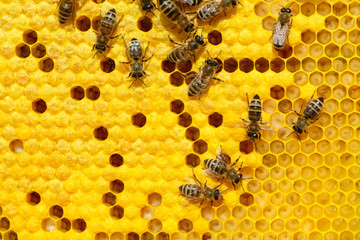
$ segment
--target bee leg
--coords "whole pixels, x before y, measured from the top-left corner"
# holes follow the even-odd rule
[[[168,37],[171,43],[175,45],[183,45],[180,43],[175,42],[172,38],[171,40],[171,38],[168,34]]]
[[[250,123],[248,121],[242,118],[239,119],[243,120],[246,124]]]
[[[120,62],[118,63],[125,64],[130,64],[130,62]]]
[[[193,173],[193,176],[196,181],[200,184],[201,187],[202,185],[202,184],[197,178],[195,174],[194,169],[192,169]],[[206,186],[206,181],[205,184]]]
[[[232,184],[234,188],[235,191],[236,189],[236,187],[233,180],[232,183]]]
[[[218,78],[214,77],[212,79],[219,81],[224,82],[224,81]]]
[[[196,60],[196,57],[193,53],[192,56],[195,64]]]
[[[240,184],[241,182],[241,186],[244,193],[245,191],[241,180]]]
[[[75,12],[75,2],[73,2],[72,7],[72,22],[74,26]]]
[[[211,206],[213,206],[213,200],[211,200]]]
[[[204,198],[200,203],[199,207],[201,207],[202,203],[203,205],[204,200]]]
[[[259,140],[261,140],[261,133],[259,133]]]
[[[127,78],[129,78],[132,74],[132,72],[130,72]]]
[[[232,167],[235,165],[236,165],[236,164],[239,160],[241,156],[239,156],[234,162],[234,163],[229,166]],[[242,164],[241,163],[241,165],[242,165]]]
[[[120,34],[113,37],[110,37],[110,39],[114,39],[119,37],[120,36],[122,35]]]

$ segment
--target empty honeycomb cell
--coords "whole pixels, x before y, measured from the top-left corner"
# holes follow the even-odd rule
[[[349,39],[351,43],[356,44],[360,43],[360,31],[356,29],[352,31],[349,34]]]
[[[55,205],[51,207],[49,211],[50,216],[55,219],[59,219],[62,218],[63,214],[64,214],[63,209],[62,207],[58,205]]]
[[[286,193],[290,192],[290,191],[292,188],[292,183],[289,183],[291,182],[287,180],[283,180],[279,183],[278,187],[280,191]]]
[[[178,222],[178,228],[180,232],[187,233],[191,231],[192,231],[193,227],[193,223],[189,220],[187,219],[183,219]]]
[[[303,219],[307,214],[307,208],[305,206],[299,205],[301,206],[298,206],[293,209],[293,213],[296,218]]]
[[[177,233],[173,233],[171,236],[171,239],[174,240],[185,240],[184,235],[180,233],[176,232]],[[215,239],[210,239],[213,240]]]
[[[330,16],[326,18],[325,21],[325,27],[330,30],[334,30],[338,28],[339,24],[339,22],[338,18],[337,18],[334,16]]]
[[[95,235],[95,240],[109,240],[109,237],[107,233],[103,232],[100,232]]]
[[[225,230],[231,233],[233,233],[237,231],[239,227],[238,221],[237,223],[235,220],[229,220],[227,221],[226,221],[224,225],[225,225]],[[229,238],[230,240],[230,237]]]
[[[139,240],[140,239],[139,234],[138,234],[134,232],[131,232],[126,235],[126,240]]]
[[[325,179],[330,177],[331,173],[330,169],[329,168],[325,166],[321,166],[321,167],[317,169],[317,176],[322,179]]]
[[[345,232],[341,232],[339,238],[341,240],[355,239],[354,237],[354,233],[349,231],[343,231]]]
[[[102,141],[107,139],[108,137],[108,132],[106,128],[102,126],[99,127],[94,130],[94,137],[98,140]]]
[[[199,156],[195,155],[197,154],[190,153],[192,154],[187,155],[185,161],[187,166],[188,165],[189,167],[193,167],[194,168],[200,164],[200,160]]]
[[[270,89],[270,93],[271,97],[277,100],[282,99],[284,97],[285,93],[285,91],[283,87],[279,85],[276,85],[271,88]]]
[[[118,167],[122,166],[124,161],[123,162],[123,157],[121,155],[117,154],[112,154],[110,157],[109,161],[110,165],[112,165],[114,167]]]
[[[306,73],[299,71],[294,74],[294,83],[299,86],[302,86],[306,84],[308,80],[308,75]]]
[[[291,111],[292,111],[292,104],[290,100],[286,99],[282,100],[281,100],[278,105],[278,107],[279,111],[283,113],[287,113]]]
[[[349,177],[354,178],[352,179],[356,179],[359,178],[360,174],[360,168],[356,166],[353,166],[349,168],[348,173]],[[360,188],[360,185],[357,184],[360,184],[360,182],[356,182],[356,186],[359,186]]]
[[[42,71],[47,72],[51,72],[53,70],[54,66],[54,61],[50,58],[45,58],[39,61],[39,69]]]
[[[286,174],[287,178],[292,179],[296,179],[298,178],[300,174],[300,170],[298,168],[294,167],[290,167],[286,169]]]
[[[276,156],[275,156],[272,154],[267,154],[263,156],[263,160],[262,162],[264,166],[268,167],[272,167],[276,165],[277,161]]]
[[[300,195],[297,193],[293,192],[291,193],[286,196],[286,200],[288,204],[293,205],[293,206],[299,204],[300,202]]]
[[[342,85],[336,85],[338,86],[334,87],[333,92],[335,98],[340,99],[344,98],[346,95],[346,88]]]
[[[282,58],[288,58],[292,55],[293,51],[293,48],[291,46],[287,45],[285,45],[279,52],[278,50],[278,55]]]
[[[360,86],[354,85],[355,86],[351,86],[348,91],[349,96],[353,99],[357,99],[360,98]]]
[[[188,127],[190,126],[192,122],[192,118],[191,115],[185,112],[186,113],[181,113],[183,114],[179,115],[178,120],[178,124],[184,127]]]
[[[251,72],[254,68],[254,63],[251,59],[247,58],[243,58],[245,59],[240,60],[239,65],[240,70],[246,73]]]
[[[272,219],[277,215],[277,211],[275,207],[271,205],[269,205],[264,208],[263,209],[263,213],[264,217],[268,219]]]
[[[326,128],[324,133],[326,138],[330,140],[333,140],[337,138],[339,134],[338,129],[336,127],[332,126],[328,128]]]
[[[185,133],[185,136],[188,140],[193,141],[197,140],[200,136],[200,132],[198,128],[192,127],[191,127],[187,129]]]
[[[222,41],[222,35],[219,31],[215,30],[214,30],[208,33],[208,42],[213,45],[219,45]]]
[[[317,86],[321,85],[323,82],[323,78],[324,80],[323,74],[319,72],[314,72],[310,75],[309,80],[309,81],[312,85]]]
[[[157,207],[161,205],[162,201],[162,196],[158,193],[155,192],[149,195],[148,196],[148,204],[154,207]]]
[[[334,113],[338,111],[339,110],[339,106],[338,101],[334,99],[329,99],[331,100],[326,101],[324,105],[324,109],[329,113]],[[334,120],[334,115],[333,118]]]
[[[337,113],[333,115],[333,124],[339,127],[343,126],[346,122],[346,115],[343,113]]]
[[[18,57],[23,58],[27,58],[30,54],[30,48],[27,44],[21,43],[19,44],[15,47],[15,52]]]
[[[356,113],[351,113],[348,117],[349,124],[353,126],[358,126],[360,123],[360,114],[359,114],[355,112]]]
[[[259,219],[261,220],[257,220],[255,223],[255,226],[256,230],[260,231],[261,232],[267,232],[265,231],[269,230],[269,222],[263,219]]]
[[[248,233],[252,231],[254,227],[254,225],[253,221],[249,220],[250,219],[246,219],[240,222],[240,231],[243,232]]]
[[[302,66],[303,70],[305,70],[307,72],[311,72],[315,70],[316,64],[315,60],[311,58],[306,58],[302,60]]]
[[[274,24],[276,21],[273,17],[269,16],[265,17],[262,21],[262,26],[265,30],[270,31],[273,29]]]
[[[252,194],[248,193],[244,193],[240,195],[240,199],[239,200],[240,204],[244,205],[245,206],[249,206],[253,204],[254,202],[254,196]]]
[[[309,44],[313,43],[314,42],[316,37],[315,33],[310,30],[307,30],[301,34],[301,39],[304,43]]]
[[[18,240],[18,236],[17,233],[12,230],[5,232],[4,235],[4,240]]]
[[[346,169],[340,166],[336,166],[338,167],[334,167],[332,170],[332,176],[337,179],[341,179],[345,177],[346,175]]]
[[[171,84],[178,87],[179,86],[180,86],[184,83],[184,79],[183,75],[179,72],[175,71],[177,72],[172,73],[169,78],[170,80],[170,84]]]
[[[276,72],[277,73],[278,73],[283,71],[285,67],[285,63],[282,59],[278,58],[274,58],[276,59],[271,60],[270,66],[272,71]]]
[[[85,97],[85,93],[84,89],[80,86],[77,86],[73,87],[70,91],[70,95],[73,99],[77,100],[81,100]]]
[[[276,109],[276,103],[275,101],[271,99],[268,99],[264,101],[263,104],[263,108],[264,112],[269,113],[267,114],[273,113]]]
[[[347,35],[345,31],[339,29],[335,31],[334,31],[333,35],[333,39],[335,43],[340,44],[341,44],[345,43],[347,39]]]
[[[40,43],[38,43],[34,45],[31,48],[31,52],[33,56],[37,58],[41,58],[45,56],[46,54],[46,49],[44,45]]]
[[[26,43],[31,45],[32,44],[36,43],[38,38],[37,34],[34,30],[28,29],[30,30],[26,30],[23,34],[23,41]]]
[[[0,219],[0,231],[5,231],[9,229],[10,227],[10,221],[7,219],[9,218],[3,217]]]
[[[292,160],[291,156],[286,153],[283,153],[285,154],[280,154],[282,155],[278,156],[278,164],[282,167],[287,167],[291,164]]]
[[[178,114],[180,114],[184,109],[184,104],[181,100],[177,99],[173,101],[170,104],[170,110],[175,113]]]
[[[149,220],[153,218],[155,213],[154,209],[148,206],[144,206],[146,207],[141,208],[140,213],[141,217],[145,219]]]
[[[215,211],[214,208],[213,208],[209,206],[202,208],[201,211],[201,216],[205,219],[209,220],[213,219],[215,215]]]
[[[357,2],[353,2],[355,3],[351,3],[349,6],[349,11],[352,15],[356,16],[360,15],[360,4]]]
[[[55,222],[54,220],[50,218],[47,218],[43,220],[41,224],[42,228],[42,230],[46,231],[47,232],[53,232],[51,231],[55,230],[56,227]]]
[[[317,63],[317,67],[320,71],[327,72],[329,69],[330,71],[331,65],[331,60],[325,57],[321,58],[320,58]]]
[[[261,186],[260,182],[255,180],[250,180],[252,181],[248,182],[247,187],[249,192],[255,193],[260,191],[261,190]]]
[[[153,26],[152,20],[149,18],[145,16],[144,17],[140,17],[137,22],[137,25],[138,29],[144,32],[147,32],[151,30]]]
[[[345,70],[347,66],[347,61],[345,59],[341,58],[338,58],[334,60],[333,63],[333,68],[337,71],[341,72]]]
[[[124,214],[124,210],[123,207],[119,206],[120,205],[116,205],[111,208],[110,209],[110,216],[114,217],[112,218],[115,219],[119,219],[123,218]]]
[[[230,58],[225,60],[224,61],[224,70],[227,72],[231,72],[229,73],[236,71],[238,67],[238,63],[236,59],[232,58]]]
[[[141,128],[141,127],[145,126],[146,122],[146,117],[145,115],[141,113],[136,113],[138,114],[133,115],[131,120],[133,125]]]
[[[347,11],[347,7],[344,3],[340,2],[338,2],[334,4],[333,7],[333,12],[336,16],[340,16],[344,15]]]
[[[317,126],[310,126],[308,129],[309,136],[312,140],[316,140],[316,141],[321,139],[323,136],[323,132],[322,128],[321,128]]]
[[[258,167],[257,169],[256,167],[255,173],[255,177],[258,179],[263,180],[269,177],[269,171],[264,167]]]
[[[284,230],[284,222],[282,220],[278,219],[277,219],[273,221],[272,221],[271,225],[271,229],[276,232],[280,232],[280,231]]]
[[[22,153],[24,148],[23,142],[21,140],[17,139],[10,141],[9,147],[11,151],[18,154],[18,153]]]
[[[208,119],[209,125],[210,125],[216,128],[222,125],[223,120],[223,116],[220,114],[216,112],[214,113],[210,115],[209,115]]]
[[[212,220],[211,222],[210,220],[209,226],[210,230],[214,232],[218,232],[222,231],[223,227],[223,225],[221,221],[217,220]]]
[[[32,102],[32,108],[34,112],[39,113],[44,113],[47,109],[47,105],[45,101],[41,99],[38,99]]]
[[[340,231],[346,229],[347,225],[346,227],[347,224],[345,220],[346,219],[338,218],[334,220],[333,219],[332,226],[335,231]]]
[[[248,216],[253,219],[257,219],[260,218],[262,213],[261,214],[261,210],[260,208],[256,206],[253,206],[249,208],[248,211]]]
[[[323,185],[321,181],[316,179],[309,182],[309,189],[313,192],[318,192],[322,191],[323,187]]]
[[[316,199],[319,204],[323,205],[327,205],[330,201],[330,194],[326,192],[321,192],[323,193],[318,194]]]
[[[219,208],[218,207],[217,213],[217,217],[221,219],[225,220],[229,218],[231,214],[229,209],[227,207],[223,206]]]
[[[283,204],[284,202],[284,198],[285,198],[283,194],[279,192],[276,193],[271,196],[271,201],[274,205],[279,206]]]
[[[57,229],[61,231],[62,232],[66,232],[70,230],[71,228],[71,223],[68,219],[64,218],[61,218],[57,223]]]
[[[353,100],[349,99],[345,99],[340,102],[340,107],[341,111],[343,111],[345,113],[351,113],[349,112],[353,111],[354,107],[354,103]]]
[[[86,230],[87,225],[85,221],[81,218],[77,218],[79,219],[75,219],[72,223],[72,227],[75,231],[80,232],[82,232]]]
[[[183,73],[187,73],[187,72],[191,71],[192,67],[192,62],[189,60],[184,63],[180,65],[177,65],[179,71]]]
[[[352,29],[355,25],[355,20],[350,16],[347,15],[341,18],[341,27],[346,30],[348,30]]]
[[[257,16],[261,17],[265,16],[268,12],[269,11],[268,6],[267,4],[260,2],[258,3],[254,6],[254,9]]]
[[[309,166],[302,168],[301,172],[301,176],[305,179],[311,179],[315,177],[315,170],[311,167],[307,167]]]
[[[176,64],[171,62],[170,61],[166,59],[167,60],[163,60],[161,64],[161,67],[164,72],[170,73],[174,71],[176,67]]]
[[[307,2],[309,3],[305,3],[301,5],[301,13],[304,15],[309,17],[310,16],[314,14],[315,12],[315,5],[311,3]]]
[[[353,164],[354,164],[355,161],[354,156],[348,153],[344,153],[346,154],[342,154],[340,158],[340,163],[345,166],[349,166]],[[351,128],[349,127],[344,127],[347,128]]]
[[[325,81],[330,85],[334,85],[338,83],[339,81],[339,75],[338,73],[334,71],[331,71],[325,74]]]
[[[289,218],[292,214],[292,208],[289,206],[283,206],[279,208],[278,212],[280,217],[285,219]]]
[[[102,16],[96,16],[98,17],[94,17],[92,20],[92,24],[91,25],[93,29],[93,30],[97,32],[98,30],[99,24],[102,18]]]
[[[340,189],[345,192],[348,192],[353,190],[354,186],[354,184],[352,180],[348,179],[345,179],[341,181],[340,184]]]
[[[268,71],[269,67],[269,61],[267,59],[263,58],[260,58],[255,61],[255,69],[260,72],[263,73],[267,71]]]
[[[168,240],[170,236],[168,236],[170,235],[164,232],[161,232],[157,234],[156,239],[157,240]],[[192,237],[188,236],[189,239],[196,239],[196,237],[190,236]]]
[[[285,173],[283,169],[279,167],[276,167],[272,168],[270,172],[270,176],[274,179],[278,180],[284,177]]]
[[[354,71],[355,72],[359,72],[360,70],[360,58],[352,58],[349,62],[349,66],[350,70]]]
[[[301,143],[301,149],[303,152],[308,154],[314,152],[315,150],[315,143],[309,140],[306,141]]]
[[[156,233],[160,232],[162,229],[162,222],[160,220],[156,219],[152,219],[152,220],[148,222],[148,228],[151,232]]]
[[[248,154],[252,152],[254,147],[253,144],[253,142],[249,140],[244,140],[246,141],[241,141],[239,145],[239,149],[241,153],[246,154]]]
[[[312,44],[310,47],[309,52],[312,57],[316,58],[320,58],[322,56],[323,52],[323,46],[319,44],[315,43],[316,44]]]
[[[341,48],[341,52],[342,56],[347,57],[345,58],[349,58],[352,57],[355,53],[355,49],[353,45],[349,43],[344,44]]]
[[[325,2],[322,2],[318,4],[317,7],[317,11],[320,15],[325,16],[329,14],[330,14],[331,10],[331,7],[329,3]]]
[[[83,31],[84,31],[84,32],[89,30],[91,26],[91,22],[89,18],[86,16],[81,16],[77,18],[76,22],[76,26],[78,30]]]
[[[357,140],[351,140],[348,145],[348,148],[350,152],[355,153],[359,152],[360,146],[360,142]]]
[[[110,206],[112,206],[116,204],[116,197],[113,193],[109,192],[105,194],[102,197],[102,202],[107,205]]]
[[[286,66],[287,70],[291,72],[297,72],[300,68],[300,61],[296,58],[293,57],[288,60],[287,59]]]
[[[263,183],[263,187],[264,191],[269,192],[267,193],[271,193],[275,191],[276,191],[277,187],[276,182],[272,181],[273,180],[269,180]]]
[[[320,96],[326,99],[331,97],[331,88],[328,86],[324,84],[325,85],[320,85],[322,86],[318,87],[317,92],[317,94],[320,98]]]
[[[202,154],[206,152],[208,150],[208,146],[206,142],[205,141],[200,139],[200,140],[197,141],[193,143],[193,148],[194,152],[199,153],[197,154]]]
[[[41,199],[41,196],[37,192],[33,191],[34,192],[31,192],[26,195],[26,199],[27,203],[34,206],[40,203]]]
[[[124,185],[122,181],[117,179],[116,179],[110,182],[110,190],[115,193],[117,194],[122,192],[124,189]]]
[[[314,203],[315,201],[315,197],[313,193],[311,192],[306,192],[302,197],[302,203],[304,203],[306,205],[310,205]]]
[[[110,73],[115,70],[115,61],[112,59],[108,57],[106,59],[102,59],[100,62],[100,67],[102,71],[106,73]]]

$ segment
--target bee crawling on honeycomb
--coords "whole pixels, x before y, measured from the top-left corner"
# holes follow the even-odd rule
[[[288,137],[293,134],[296,133],[297,136],[300,141],[300,136],[303,132],[307,133],[306,128],[311,124],[318,120],[324,105],[324,98],[322,97],[312,100],[313,96],[315,92],[314,92],[310,99],[306,104],[304,112],[300,114],[295,111],[295,112],[298,116],[296,123],[293,123],[293,129],[294,131],[288,135]]]
[[[58,3],[57,9],[58,13],[58,17],[60,24],[65,24],[71,16],[74,24],[75,12],[75,0],[60,0]]]
[[[150,13],[154,16],[156,17],[156,16],[152,11],[152,9],[156,8],[156,6],[154,2],[152,1],[154,0],[139,0],[140,5],[142,10],[146,12],[145,15],[145,16],[149,13]],[[133,2],[136,0],[131,1]]]
[[[185,200],[186,199],[191,203],[195,203],[200,202],[200,207],[204,201],[210,201],[212,206],[214,200],[216,201],[222,199],[222,193],[226,192],[228,189],[225,190],[221,192],[218,188],[222,185],[220,184],[213,188],[207,186],[207,182],[206,181],[204,185],[198,180],[195,174],[194,169],[193,172],[193,176],[195,180],[199,183],[199,185],[195,184],[185,184],[180,186],[179,189],[180,193],[185,196]]]
[[[231,182],[235,190],[236,188],[236,184],[240,183],[243,190],[245,193],[245,191],[242,184],[242,180],[247,179],[251,179],[249,178],[243,178],[243,176],[239,171],[241,170],[243,162],[241,164],[239,168],[237,169],[233,166],[239,161],[240,157],[236,159],[234,163],[230,164],[229,160],[222,150],[222,147],[220,146],[217,151],[217,155],[216,159],[208,159],[204,160],[204,164],[206,169],[204,171],[205,174],[213,178],[215,178],[222,181],[225,179],[228,181],[232,181]]]
[[[292,27],[292,11],[289,7],[294,3],[292,3],[287,7],[283,7],[285,6],[279,5],[282,7],[278,16],[277,21],[274,25],[272,31],[272,40],[274,48],[277,51],[281,50],[284,47],[289,35],[291,27]]]

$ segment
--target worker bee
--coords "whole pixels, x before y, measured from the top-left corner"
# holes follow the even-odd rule
[[[244,128],[247,128],[247,135],[254,143],[257,149],[255,140],[261,138],[261,135],[260,130],[263,130],[272,131],[272,130],[265,128],[260,127],[260,124],[267,124],[262,122],[262,106],[260,97],[256,94],[251,100],[249,104],[249,101],[248,96],[246,93],[248,105],[248,115],[249,121],[245,120],[246,119],[240,118],[248,125]]]
[[[152,11],[152,9],[156,8],[156,6],[153,1],[154,0],[139,0],[141,8],[144,11],[146,11],[145,16],[150,12],[151,13],[156,17]],[[134,1],[136,0],[132,0]]]
[[[192,57],[195,63],[196,59],[195,55],[198,51],[200,46],[204,47],[207,43],[205,43],[203,37],[198,35],[197,36],[195,31],[192,38],[188,39],[182,44],[176,42],[169,37],[170,40],[172,44],[179,45],[173,49],[168,55],[168,60],[171,62],[176,63],[180,65],[185,63]]]
[[[58,18],[60,23],[62,24],[66,23],[68,19],[69,19],[71,15],[74,21],[75,7],[75,0],[60,0],[58,3]]]
[[[318,120],[320,114],[323,108],[324,102],[324,98],[322,97],[312,100],[314,93],[306,105],[305,109],[303,113],[304,114],[300,114],[295,111],[295,113],[299,116],[296,123],[292,123],[294,124],[293,129],[294,131],[288,135],[288,138],[291,134],[296,133],[300,141],[300,137],[299,134],[302,134],[303,130],[306,134],[307,133],[306,128],[311,124]]]
[[[237,4],[243,5],[237,0],[223,0],[219,1],[213,0],[211,1],[205,5],[199,8],[197,12],[190,12],[190,14],[192,13],[196,13],[197,15],[197,19],[204,21],[210,21],[209,25],[213,19],[221,14],[223,11],[226,17],[226,11],[232,8],[236,7]]]
[[[222,81],[221,79],[214,77],[215,74],[217,70],[220,66],[218,62],[210,56],[209,52],[207,51],[209,55],[210,59],[205,60],[205,61],[201,66],[198,73],[196,74],[191,74],[185,77],[188,78],[193,78],[189,85],[188,94],[189,97],[196,96],[200,98],[205,91],[208,86],[211,79],[217,80],[218,81]],[[218,55],[218,57],[221,52],[221,50]]]
[[[231,166],[229,162],[225,160],[224,156],[225,156],[222,152],[221,145],[220,147],[216,159],[208,159],[204,160],[204,164],[206,168],[204,172],[209,176],[213,178],[217,178],[217,179],[222,181],[224,179],[231,182],[234,187],[234,189],[236,189],[236,185],[235,184],[241,183],[242,188],[244,192],[245,192],[242,184],[243,176],[239,171],[241,170],[243,162],[237,170],[234,166],[239,161],[240,157],[233,163],[232,162]]]
[[[185,4],[183,5],[188,6],[190,7],[199,5],[204,1],[202,0],[175,0],[181,4]]]
[[[194,31],[194,24],[190,21],[188,19],[186,15],[184,14],[173,0],[158,0],[158,4],[161,11],[168,19],[174,23],[178,23],[177,24],[181,31],[183,30],[187,33]]]
[[[290,6],[293,4],[289,4],[291,5],[287,7],[282,6],[276,23],[275,22],[272,31],[272,33],[273,45],[276,51],[277,51],[281,50],[284,46],[286,41],[287,41],[292,25],[292,16]]]
[[[145,86],[147,86],[143,81],[141,78],[145,75],[147,75],[144,70],[144,62],[146,62],[152,57],[151,55],[148,59],[144,59],[146,55],[147,49],[148,51],[149,41],[143,55],[143,51],[140,42],[136,38],[132,38],[129,44],[129,48],[126,44],[124,37],[122,37],[125,45],[126,50],[126,54],[129,61],[127,62],[119,62],[125,64],[130,64],[130,72],[128,77],[132,76],[135,79],[129,87],[130,88],[134,83],[137,80],[141,81]]]
[[[110,40],[118,37],[121,35],[113,36],[112,36],[116,30],[118,25],[123,17],[123,16],[117,21],[116,22],[117,19],[116,10],[113,8],[109,10],[101,20],[99,26],[99,28],[97,32],[97,38],[96,42],[93,46],[92,50],[96,49],[97,51],[93,57],[94,58],[98,52],[99,53],[100,53],[106,58],[103,52],[107,49],[105,48],[111,48],[109,45]]]
[[[213,205],[213,201],[216,200],[222,199],[222,193],[223,193],[228,190],[228,189],[222,192],[221,193],[219,189],[218,188],[222,185],[220,184],[213,188],[209,187],[205,181],[204,185],[199,181],[195,175],[194,170],[193,171],[193,175],[194,179],[201,185],[193,184],[185,184],[180,186],[179,189],[180,193],[185,196],[185,200],[186,199],[192,203],[195,203],[200,202],[200,207],[204,201],[211,201],[211,205]]]

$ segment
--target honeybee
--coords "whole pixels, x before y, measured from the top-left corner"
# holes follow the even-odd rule
[[[197,36],[195,31],[192,38],[188,39],[182,44],[176,42],[169,37],[170,40],[172,44],[179,45],[173,49],[168,55],[168,60],[171,62],[176,63],[180,65],[184,63],[189,60],[192,56],[195,63],[196,59],[195,55],[198,51],[200,46],[204,47],[207,43],[205,43],[203,37],[198,35]]]
[[[222,1],[211,0],[210,2],[203,6],[199,8],[197,12],[190,12],[190,14],[192,13],[196,13],[197,15],[197,19],[204,21],[210,21],[209,25],[213,19],[221,14],[223,11],[226,17],[226,11],[232,8],[236,7],[237,4],[243,5],[237,0],[220,0]]]
[[[195,6],[199,5],[204,1],[202,0],[175,0],[177,1],[181,4],[184,4],[186,6]]]
[[[226,161],[227,160],[223,157],[225,156],[222,151],[221,146],[220,146],[218,150],[218,153],[216,159],[208,159],[204,160],[204,164],[206,168],[204,172],[209,176],[213,178],[221,179],[221,181],[224,179],[231,182],[234,187],[234,189],[236,189],[236,185],[235,184],[241,183],[242,188],[245,193],[242,183],[243,177],[243,175],[238,171],[240,171],[242,167],[243,162],[237,170],[234,166],[238,161],[239,161],[240,157],[236,159],[236,161],[230,165],[230,162]]]
[[[276,51],[277,51],[281,50],[284,46],[286,41],[287,41],[292,25],[292,16],[290,6],[293,4],[291,4],[287,7],[282,6],[278,17],[276,22],[273,27],[272,32],[273,45]]]
[[[101,19],[97,33],[97,38],[96,42],[93,46],[92,50],[96,49],[97,51],[93,57],[94,58],[98,52],[99,53],[100,53],[106,58],[103,52],[107,49],[105,48],[112,48],[109,45],[110,40],[118,37],[121,35],[113,36],[112,36],[116,30],[118,25],[122,19],[123,15],[118,21],[116,21],[117,19],[116,10],[113,8],[106,12],[106,13],[102,19]]]
[[[199,181],[195,175],[194,170],[193,171],[193,175],[194,179],[201,185],[193,184],[185,184],[180,186],[179,189],[180,193],[185,196],[185,200],[186,199],[192,203],[195,203],[200,202],[200,207],[204,201],[211,201],[211,205],[213,205],[213,201],[216,200],[222,199],[222,193],[223,193],[228,190],[228,189],[222,192],[217,188],[219,188],[221,184],[220,184],[213,188],[209,187],[205,181],[204,185]]]
[[[139,0],[141,8],[144,11],[146,11],[145,15],[146,17],[146,14],[150,12],[151,13],[155,16],[153,12],[151,10],[155,8],[156,8],[156,6],[153,1],[154,0]],[[132,0],[134,1],[136,0]]]
[[[73,20],[74,20],[75,8],[75,0],[60,0],[58,3],[58,17],[60,24],[62,24],[66,23],[68,19],[69,19],[71,15]]]
[[[128,58],[129,62],[119,62],[125,64],[130,64],[130,72],[128,77],[132,76],[135,79],[129,87],[130,88],[134,83],[137,80],[141,81],[145,86],[147,86],[143,81],[141,78],[145,75],[147,75],[144,70],[144,62],[146,62],[152,57],[151,55],[148,59],[144,59],[146,55],[147,49],[148,51],[149,41],[143,55],[143,51],[140,42],[136,38],[132,38],[129,44],[129,48],[126,44],[124,37],[122,37],[125,45],[127,58]]]
[[[261,135],[260,130],[263,130],[272,131],[272,130],[260,127],[260,124],[267,124],[262,122],[262,108],[261,101],[260,97],[256,94],[251,100],[249,104],[248,94],[246,94],[247,98],[248,106],[248,115],[249,121],[245,120],[246,119],[241,118],[246,124],[248,138],[249,137],[254,143],[257,149],[255,140],[261,138]]]
[[[294,124],[293,129],[294,131],[288,135],[288,138],[291,134],[296,133],[300,141],[300,137],[299,134],[302,134],[303,130],[306,134],[307,133],[306,128],[311,124],[318,120],[320,114],[323,108],[324,102],[324,98],[322,97],[312,100],[313,96],[315,92],[314,92],[310,99],[307,103],[304,111],[303,114],[300,114],[295,111],[295,113],[299,116],[296,123],[292,123]]]
[[[190,21],[188,19],[186,15],[184,14],[173,0],[158,0],[158,4],[161,11],[168,19],[174,23],[178,23],[177,24],[181,31],[183,30],[187,33],[194,31],[194,24]]]
[[[211,79],[213,79],[218,81],[222,81],[221,79],[214,77],[215,74],[217,70],[220,66],[218,62],[210,56],[209,52],[207,51],[209,55],[210,59],[205,60],[205,61],[201,66],[198,73],[196,74],[191,74],[185,77],[188,78],[193,78],[189,85],[188,94],[189,97],[195,96],[199,96],[199,99],[205,91],[208,86]],[[221,52],[221,50],[218,55],[218,57]]]

